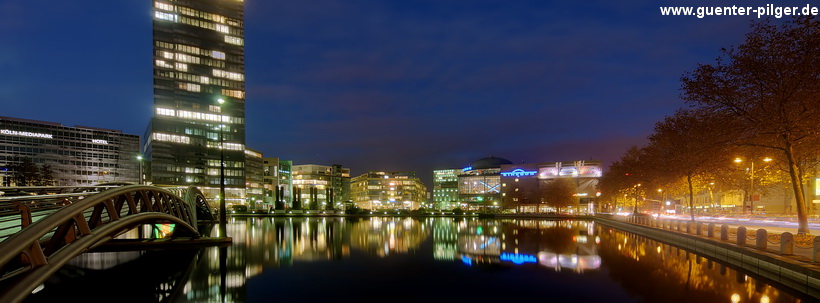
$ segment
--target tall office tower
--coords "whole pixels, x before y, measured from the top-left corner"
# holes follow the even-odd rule
[[[219,192],[221,159],[224,155],[226,199],[230,203],[240,203],[244,197],[245,178],[245,107],[244,66],[244,4],[242,0],[154,0],[153,12],[154,90],[154,111],[145,139],[145,154],[148,161],[147,172],[152,183],[160,185],[196,185],[209,197],[216,197]]]

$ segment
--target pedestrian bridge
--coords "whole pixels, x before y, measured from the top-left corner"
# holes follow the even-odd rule
[[[0,198],[0,268],[2,272],[0,279],[0,302],[17,302],[23,299],[71,259],[110,241],[146,239],[153,235],[150,228],[160,225],[174,227],[162,234],[165,238],[195,240],[201,238],[198,228],[198,221],[214,222],[215,218],[203,194],[196,187],[176,188],[165,188],[142,185],[102,185],[93,187],[56,187],[2,188],[5,196]]]

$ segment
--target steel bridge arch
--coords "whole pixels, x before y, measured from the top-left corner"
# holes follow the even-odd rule
[[[154,186],[130,185],[104,191],[73,203],[62,208],[58,211],[32,224],[0,243],[0,265],[3,275],[0,279],[3,288],[0,292],[0,302],[15,302],[23,300],[34,289],[74,257],[98,245],[116,237],[140,225],[158,223],[174,223],[175,227],[172,237],[181,236],[196,238],[201,237],[196,228],[196,212],[190,203],[166,190]]]

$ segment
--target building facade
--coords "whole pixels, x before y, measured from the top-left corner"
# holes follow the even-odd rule
[[[358,207],[363,209],[378,210],[386,209],[395,210],[412,210],[424,206],[428,199],[426,187],[417,176],[415,172],[379,172],[371,171],[351,179],[351,198],[353,203]]]
[[[246,198],[249,208],[254,209],[269,209],[270,205],[266,205],[264,200],[265,192],[263,181],[263,155],[260,151],[246,148],[245,153],[246,181]]]
[[[263,185],[265,189],[265,196],[264,198],[265,204],[270,205],[276,208],[277,193],[279,196],[279,200],[283,203],[278,207],[281,209],[291,208],[291,202],[293,201],[292,188],[292,161],[271,157],[263,158]]]
[[[439,209],[452,209],[459,206],[458,177],[462,171],[461,169],[442,169],[442,170],[433,170],[433,196],[434,208]]]
[[[244,1],[199,0],[154,0],[153,12],[154,111],[145,138],[145,154],[148,177],[153,184],[166,185],[194,185],[200,188],[207,197],[214,197],[219,194],[220,180],[220,165],[224,156],[226,199],[229,203],[244,203],[246,182],[245,173],[245,103],[244,70]]]
[[[549,183],[559,179],[569,179],[576,186],[575,195],[578,199],[577,204],[570,208],[561,210],[576,213],[592,213],[595,209],[595,203],[599,194],[597,187],[598,182],[602,174],[602,161],[571,161],[567,162],[554,162],[511,164],[501,165],[500,175],[501,179],[501,205],[506,208],[514,208],[524,212],[539,212],[556,211],[543,195],[544,189]]]
[[[120,131],[83,126],[66,127],[58,123],[3,117],[0,117],[0,172],[3,186],[22,186],[20,180],[15,180],[16,169],[25,161],[29,161],[39,168],[49,167],[52,174],[50,180],[24,185],[75,186],[92,185],[106,183],[138,183],[140,171],[139,149],[140,139],[137,135],[125,134]]]
[[[349,195],[350,191],[350,170],[337,164],[329,166],[310,164],[292,166],[292,178],[294,194],[300,205],[294,207],[305,209],[341,209],[343,203]]]
[[[501,165],[513,164],[512,162],[506,159],[491,156],[474,161],[470,166],[464,168],[458,178],[458,190],[460,207],[473,210],[490,206],[498,206],[501,200]]]

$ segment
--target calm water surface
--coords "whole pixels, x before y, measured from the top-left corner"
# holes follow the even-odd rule
[[[32,302],[52,302],[57,299],[81,299],[85,301],[130,302],[269,302],[290,300],[294,302],[334,300],[348,301],[451,302],[514,300],[537,300],[541,302],[788,302],[809,301],[805,297],[691,253],[606,226],[585,221],[557,220],[505,220],[462,218],[417,218],[374,217],[370,218],[232,218],[227,231],[234,241],[232,247],[150,252],[87,254],[65,267],[46,284],[43,290],[26,299]]]

